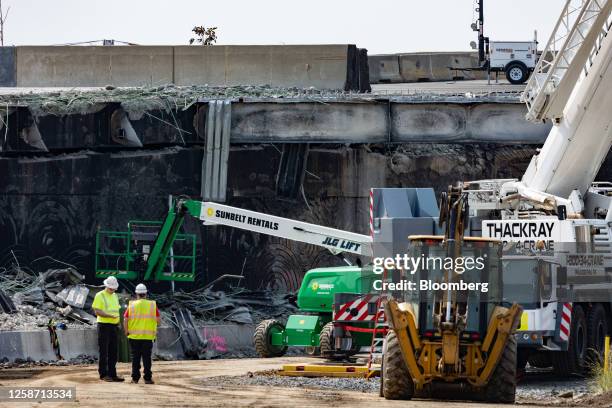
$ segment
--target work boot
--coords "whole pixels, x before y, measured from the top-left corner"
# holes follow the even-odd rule
[[[123,382],[124,380],[124,378],[120,377],[106,377],[105,376],[104,381],[111,382]]]
[[[132,379],[130,383],[133,384],[138,384],[139,380],[138,379],[134,380],[136,379]]]
[[[151,379],[147,380],[145,380],[145,384],[155,384],[155,382]]]

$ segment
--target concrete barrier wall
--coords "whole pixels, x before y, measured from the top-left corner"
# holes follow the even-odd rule
[[[347,45],[331,45],[327,46],[311,45],[299,45],[295,46],[224,46],[206,47],[180,46],[174,47],[175,55],[175,83],[179,85],[202,84],[217,85],[264,84],[283,87],[307,87],[340,89],[344,88],[347,72]]]
[[[56,47],[50,46],[22,46],[16,48],[17,52],[16,74],[17,86],[22,87],[38,87],[51,86],[56,87],[79,86],[103,86],[111,84],[115,86],[147,86],[173,83],[173,46],[122,47],[78,46],[73,47],[63,46]]]
[[[49,332],[45,330],[38,330],[34,331],[18,331],[0,332],[0,359],[6,358],[12,362],[17,358],[25,360],[29,358],[36,361],[42,360],[53,361],[57,359],[51,344]],[[225,354],[239,353],[253,349],[252,340],[254,325],[223,324],[200,327],[200,334],[208,341],[208,351],[213,355],[221,357]],[[59,330],[57,331],[61,354],[67,360],[83,355],[98,356],[97,333],[96,328],[85,328],[83,329],[69,329],[65,331]],[[180,341],[177,341],[177,333],[172,328],[160,328],[158,332],[158,338],[154,345],[154,353],[175,359],[179,359],[184,357]]]
[[[398,83],[403,82],[400,72],[400,68],[399,64],[400,56],[395,54],[391,55],[379,55],[369,56],[370,79],[371,83]]]
[[[236,46],[25,46],[0,48],[0,86],[39,87],[106,86],[154,86],[163,84],[224,86],[235,85],[267,85],[285,87],[313,87],[321,89],[368,90],[367,78],[356,76],[361,62],[354,56],[368,52],[351,45],[309,45],[273,46],[263,45]],[[367,64],[367,56],[363,62]]]
[[[486,71],[465,71],[458,68],[478,67],[478,58],[476,53],[470,52],[437,52],[433,53],[421,53],[378,55],[369,56],[370,83],[386,83],[432,81],[443,81],[467,79],[486,79]]]
[[[28,357],[34,360],[57,360],[50,342],[50,336],[48,331],[16,331],[14,332],[0,332],[0,359],[6,358],[12,362],[17,358],[26,360]]]

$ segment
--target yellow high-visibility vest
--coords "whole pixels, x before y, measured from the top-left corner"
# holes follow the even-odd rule
[[[97,322],[102,323],[118,324],[120,320],[119,315],[120,307],[118,297],[115,293],[109,294],[106,290],[102,290],[95,295],[94,301],[92,305],[92,308],[101,310],[108,314],[115,316],[116,317],[105,317],[97,316]]]
[[[130,301],[128,307],[128,339],[145,340],[153,340],[156,338],[157,326],[157,318],[156,314],[157,308],[155,301],[144,299],[139,299],[134,301]]]

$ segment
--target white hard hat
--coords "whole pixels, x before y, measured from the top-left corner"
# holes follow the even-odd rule
[[[119,286],[117,279],[114,276],[110,276],[104,280],[103,283],[106,288],[117,290]]]
[[[146,294],[147,292],[147,287],[143,284],[141,283],[136,286],[135,291],[136,294]]]

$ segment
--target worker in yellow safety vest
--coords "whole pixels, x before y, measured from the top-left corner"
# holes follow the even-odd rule
[[[117,294],[115,293],[119,286],[117,279],[112,275],[103,281],[105,289],[97,293],[92,304],[92,307],[97,317],[99,354],[99,375],[101,380],[112,382],[121,382],[125,380],[121,377],[118,377],[116,370],[118,339],[118,330],[120,318],[120,309],[119,300]]]
[[[160,319],[160,315],[155,302],[151,300],[146,299],[147,293],[147,287],[142,283],[137,285],[135,290],[136,296],[136,300],[130,301],[127,309],[124,314],[124,329],[128,337],[132,356],[132,383],[138,383],[140,376],[140,360],[142,359],[144,370],[144,380],[146,384],[154,384],[151,371],[152,361],[151,359],[153,342],[156,338],[157,328]]]

